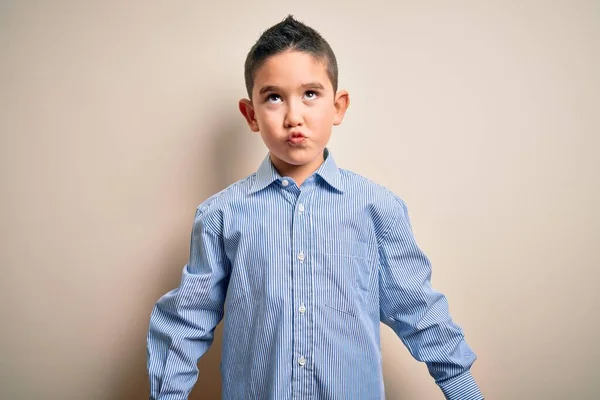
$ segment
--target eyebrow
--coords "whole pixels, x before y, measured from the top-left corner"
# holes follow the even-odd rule
[[[301,85],[301,88],[306,89],[318,89],[323,90],[325,89],[323,85],[321,83],[317,82],[312,82]],[[267,85],[260,88],[259,94],[262,94],[268,92],[273,92],[282,91],[279,87],[271,85]]]

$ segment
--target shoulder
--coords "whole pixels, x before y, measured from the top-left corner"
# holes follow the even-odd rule
[[[340,170],[345,181],[347,195],[360,199],[361,205],[367,209],[371,218],[379,233],[378,238],[385,237],[391,228],[399,223],[404,224],[410,227],[410,221],[406,204],[400,196],[387,187],[372,180],[349,170]]]
[[[211,226],[216,230],[220,230],[223,213],[230,205],[247,196],[249,190],[257,173],[254,173],[230,185],[209,197],[196,207],[195,223],[201,223]]]
[[[376,206],[384,208],[405,208],[404,200],[397,194],[385,186],[355,172],[345,169],[339,169],[345,184],[345,188],[349,195],[360,195],[369,199],[369,202]]]

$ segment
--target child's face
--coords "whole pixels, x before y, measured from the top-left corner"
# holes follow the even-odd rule
[[[323,161],[323,151],[329,140],[333,126],[341,123],[349,102],[349,97],[347,91],[341,91],[335,94],[324,63],[307,53],[298,51],[287,51],[280,54],[269,57],[256,72],[251,101],[246,99],[240,100],[240,109],[252,131],[261,133],[262,139],[270,151],[272,160],[276,168],[288,171],[298,168],[316,170]]]

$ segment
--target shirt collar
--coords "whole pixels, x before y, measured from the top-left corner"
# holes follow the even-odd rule
[[[325,182],[338,191],[343,193],[343,185],[340,172],[328,148],[324,148],[324,162],[315,172],[315,174],[321,177]],[[256,174],[256,178],[250,190],[250,194],[255,193],[267,187],[275,181],[281,178],[271,162],[270,154],[267,155],[259,167]]]

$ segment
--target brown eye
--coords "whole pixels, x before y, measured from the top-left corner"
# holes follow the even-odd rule
[[[281,98],[279,95],[275,94],[271,94],[267,96],[267,102],[274,103],[278,103]]]
[[[305,91],[305,96],[308,100],[312,100],[317,98],[318,97],[318,93],[315,91],[307,91],[306,93]]]

